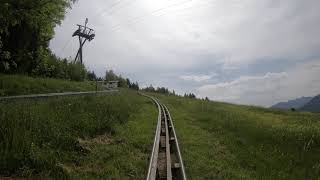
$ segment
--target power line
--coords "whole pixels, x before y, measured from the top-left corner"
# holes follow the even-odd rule
[[[102,15],[109,11],[109,15],[112,14],[118,10],[123,8],[127,6],[132,4],[132,3],[137,0],[129,0],[131,1],[127,3],[122,6],[119,7],[115,9],[115,7],[119,5],[119,4],[121,5],[121,2],[125,2],[123,0],[119,0],[107,8],[98,13],[94,16],[93,17],[101,16]]]
[[[157,9],[148,14],[151,15],[155,15],[168,9],[172,7],[177,6],[190,2],[194,0],[187,0],[179,3],[169,5],[165,7]],[[141,16],[139,17],[133,18],[129,21],[128,21],[127,25],[133,25],[139,23],[139,22],[143,22],[146,18],[145,16]],[[177,13],[185,11],[189,9],[194,8],[194,6],[190,6],[192,7],[183,8],[182,10],[174,12],[161,14],[158,17],[166,15],[173,13],[173,14],[177,14]],[[120,30],[123,25],[119,24],[111,27],[111,32],[113,32],[119,30]],[[201,5],[209,5],[210,0],[206,2],[208,2]],[[204,2],[206,1],[202,1]]]
[[[119,0],[117,1],[110,6],[107,7],[109,8],[106,8],[101,11],[93,16],[93,18],[94,18],[103,14],[106,12],[108,11],[106,10],[113,10],[111,9],[115,7],[123,1]]]
[[[166,10],[173,7],[182,5],[183,4],[189,3],[190,2],[194,0],[186,0],[178,3],[172,4],[171,4],[167,6],[154,10],[147,14],[150,15],[154,15],[158,13]],[[127,25],[132,25],[142,21],[145,19],[146,19],[146,15],[142,16],[141,16],[133,18],[132,19],[128,21]],[[120,29],[122,25],[120,24],[113,26],[109,29],[111,29],[111,31],[116,31]]]
[[[127,3],[125,4],[124,4],[118,8],[116,9],[112,9],[114,10],[110,11],[109,15],[111,15],[115,13],[116,11],[117,10],[122,9],[131,5],[136,1],[138,0],[129,0],[131,1]]]
[[[183,8],[178,11],[174,12],[160,14],[159,16],[156,17],[167,15],[170,14],[178,14],[179,13],[195,7],[197,6],[191,6],[189,7]],[[209,5],[211,4],[209,3],[211,0],[207,1],[201,1],[202,4],[198,4],[198,6]],[[203,3],[203,2],[207,2],[208,3]]]
[[[64,45],[61,49],[60,52],[60,54],[62,54],[66,48],[67,47],[68,47],[72,39],[72,37],[69,38],[69,39]]]

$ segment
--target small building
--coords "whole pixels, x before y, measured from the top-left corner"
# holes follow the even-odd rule
[[[105,88],[109,89],[113,89],[118,88],[119,81],[109,81],[105,84]]]

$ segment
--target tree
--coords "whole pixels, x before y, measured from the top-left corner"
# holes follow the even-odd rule
[[[130,79],[126,78],[126,82],[128,85],[130,89],[131,87],[131,83]]]
[[[5,0],[1,2],[0,9],[0,72],[10,72],[31,73],[41,61],[49,55],[48,45],[50,40],[54,34],[54,27],[61,22],[64,17],[65,11],[71,4],[74,0]]]
[[[127,84],[130,89],[139,90],[139,87],[138,82],[132,83],[131,82],[127,77],[126,82],[127,80]]]
[[[112,71],[114,70],[106,70],[105,79],[107,81],[113,81],[118,80],[118,79],[117,75]]]
[[[137,82],[136,83],[132,83],[129,78],[124,78],[120,75],[116,75],[112,70],[108,70],[106,71],[105,80],[108,81],[119,81],[119,87],[129,88],[137,90],[139,90],[139,86]]]
[[[119,75],[116,80],[120,81],[119,82],[119,87],[129,88],[127,87],[129,87],[127,83],[126,79],[125,79],[121,77],[123,76]]]
[[[97,77],[97,81],[102,81],[105,80],[101,77]]]
[[[139,90],[139,86],[137,81],[136,83],[130,83],[128,84],[130,89]]]
[[[155,92],[155,89],[152,85],[151,83],[148,88],[147,86],[144,90],[148,92]]]
[[[91,73],[90,70],[87,74],[87,79],[90,81],[95,81],[97,78],[93,70]]]
[[[188,93],[190,94],[185,93],[184,96],[184,97],[191,98],[195,99],[197,97],[192,93]]]

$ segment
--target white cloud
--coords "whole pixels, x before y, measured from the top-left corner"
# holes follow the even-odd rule
[[[232,81],[205,85],[198,88],[198,94],[203,97],[207,96],[215,100],[226,101],[228,102],[257,105],[268,106],[272,105],[278,102],[303,96],[312,96],[320,93],[320,61],[314,61],[299,66],[287,72],[273,73],[267,73],[261,76],[242,76]]]
[[[216,74],[212,73],[214,74],[208,75],[186,75],[180,76],[180,80],[181,79],[188,81],[193,81],[200,82],[210,80],[211,78],[216,76]]]
[[[311,0],[307,2],[299,0],[272,1],[266,0],[234,0],[230,1],[216,0],[209,0],[205,1],[199,0],[188,1],[180,0],[164,0],[160,3],[156,0],[123,1],[116,6],[111,6],[115,1],[94,0],[90,1],[79,1],[68,14],[61,27],[56,28],[56,35],[50,45],[54,52],[63,57],[74,56],[78,45],[75,37],[63,53],[61,47],[70,39],[76,23],[81,23],[87,16],[89,20],[89,25],[96,30],[96,38],[85,46],[84,53],[85,62],[89,67],[102,66],[108,66],[125,71],[136,72],[152,68],[173,69],[171,70],[190,68],[204,60],[201,56],[214,56],[210,61],[225,64],[224,69],[237,69],[237,66],[258,61],[262,59],[303,59],[312,54],[317,54],[320,43],[318,36],[320,29],[318,8],[320,4],[319,0]],[[99,12],[105,10],[104,14]]]
[[[271,67],[264,67],[263,72],[274,72],[275,63],[282,60],[289,65],[298,62],[302,63],[310,60],[310,57],[319,57],[320,37],[319,39],[320,25],[319,0],[283,0],[279,1],[261,0],[194,0],[190,1],[180,0],[109,0],[92,0],[88,1],[78,1],[72,8],[61,25],[55,29],[56,34],[50,43],[50,48],[60,57],[74,57],[78,46],[78,39],[70,37],[76,28],[75,24],[84,22],[85,17],[89,18],[89,26],[96,30],[96,38],[84,46],[84,63],[99,75],[103,73],[106,67],[111,68],[138,81],[142,84],[156,84],[160,86],[167,86],[178,91],[193,91],[195,83],[201,84],[211,82],[208,72],[218,72],[220,76],[214,79],[220,86],[208,86],[201,89],[203,94],[207,94],[213,97],[227,99],[233,102],[267,105],[279,100],[316,93],[308,89],[315,89],[314,76],[307,71],[303,73],[297,70],[278,69],[275,71],[286,71],[286,73],[271,73],[258,76],[254,76],[245,73],[253,64],[258,65],[263,61]],[[235,76],[241,76],[233,81],[221,82],[221,79],[228,79]],[[211,93],[207,89],[214,89],[215,94]],[[235,87],[234,91],[227,88]],[[65,46],[70,39],[70,45]],[[195,76],[189,72],[196,72]],[[276,81],[281,82],[277,86]]]

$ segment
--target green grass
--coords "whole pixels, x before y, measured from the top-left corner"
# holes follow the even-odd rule
[[[101,96],[67,97],[53,98],[46,100],[28,100],[0,103],[0,178],[6,176],[18,176],[41,179],[46,178],[60,179],[64,178],[79,179],[77,178],[100,179],[141,179],[145,176],[152,145],[157,114],[156,109],[151,102],[147,99],[138,95],[133,91],[122,90],[118,93]]]
[[[23,75],[8,75],[0,74],[0,96],[20,95],[29,94],[46,93],[76,91],[91,91],[95,90],[96,86],[95,82],[86,81],[82,82],[63,80],[59,79],[45,78],[39,78],[31,77]]]
[[[119,93],[97,96],[63,97],[38,100],[23,100],[8,102],[0,102],[0,178],[6,176],[48,179],[144,179],[147,172],[148,160],[151,152],[157,116],[157,110],[149,99],[139,96],[136,92],[122,89]],[[320,114],[274,110],[248,106],[244,106],[154,94],[167,105],[171,113],[179,140],[188,179],[318,179],[320,174]]]
[[[284,111],[267,109],[249,106],[243,106],[224,103],[203,101],[169,96],[157,95],[163,103],[167,104],[175,124],[177,135],[179,140],[186,169],[187,176],[191,179],[318,179],[320,176],[320,114]]]
[[[93,179],[144,179],[147,173],[148,166],[149,162],[148,161],[152,147],[154,134],[156,123],[157,111],[153,104],[147,98],[146,101],[142,108],[134,115],[130,119],[125,125],[117,125],[115,129],[117,133],[113,136],[101,137],[97,141],[101,143],[96,143],[96,139],[87,140],[83,143],[93,151],[89,155],[83,158],[78,166],[72,165],[71,167],[72,171],[72,176],[76,179],[84,178]]]

